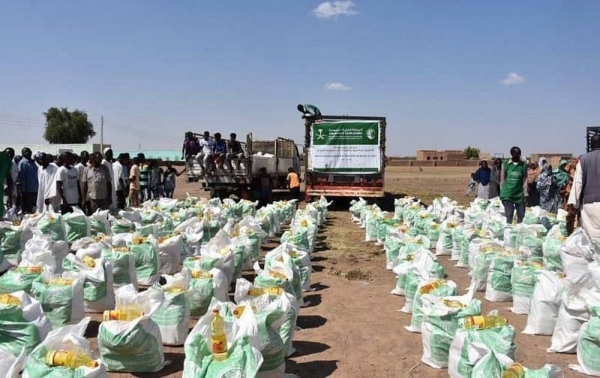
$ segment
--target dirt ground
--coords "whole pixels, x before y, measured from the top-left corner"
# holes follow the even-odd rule
[[[364,242],[364,231],[351,222],[346,203],[336,203],[331,211],[327,224],[320,232],[317,249],[313,256],[312,292],[305,295],[307,306],[301,309],[297,324],[302,329],[295,334],[294,345],[297,351],[286,363],[286,372],[296,374],[302,378],[339,377],[447,377],[447,371],[432,369],[421,363],[422,349],[421,335],[406,331],[403,327],[410,324],[411,316],[398,311],[404,304],[404,298],[389,294],[396,284],[395,274],[385,269],[385,254],[373,243]],[[446,195],[463,203],[471,201],[465,195],[471,168],[425,168],[389,167],[386,174],[386,190],[395,195],[409,195],[421,198],[426,203],[437,196]],[[524,328],[528,317],[510,313],[507,309],[512,303],[492,303],[483,299],[483,293],[477,293],[477,298],[482,299],[484,312],[498,309],[517,330],[516,360],[531,368],[541,368],[546,362],[561,366],[567,377],[581,376],[568,369],[568,364],[577,362],[576,355],[550,354],[545,351],[550,345],[550,337],[524,335],[520,333]],[[166,348],[166,358],[173,363],[159,373],[135,376],[154,377],[180,377],[183,366],[183,348]],[[461,290],[466,289],[470,281],[466,269],[458,268],[444,256],[440,260],[449,278],[456,282]],[[186,192],[198,196],[198,184],[187,184],[181,181],[175,195],[183,198]],[[87,333],[92,338],[96,333],[98,316]],[[129,377],[129,374],[110,374],[111,377]],[[264,247],[265,252],[276,245],[276,241]]]

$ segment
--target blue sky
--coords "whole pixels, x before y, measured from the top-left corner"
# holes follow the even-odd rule
[[[304,0],[200,1],[31,1],[0,1],[0,143],[42,143],[43,119],[41,113],[51,106],[85,109],[96,126],[105,117],[105,141],[118,148],[179,149],[184,131],[252,132],[259,137],[285,136],[303,142],[303,125],[295,106],[299,103],[313,103],[326,114],[386,116],[388,120],[388,155],[412,155],[419,148],[454,149],[474,145],[489,153],[505,152],[513,145],[520,145],[526,153],[557,151],[584,153],[585,126],[600,124],[600,1],[436,1],[366,0],[325,2]]]

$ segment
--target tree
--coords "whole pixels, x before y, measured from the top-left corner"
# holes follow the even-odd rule
[[[478,159],[480,154],[480,149],[473,147],[472,147],[469,145],[468,147],[464,149],[463,154],[464,152],[465,159]]]
[[[44,137],[50,144],[81,144],[85,143],[96,134],[94,130],[93,125],[88,119],[86,111],[76,110],[69,112],[67,108],[63,108],[59,109],[55,107],[51,107],[43,114],[46,118],[46,125]]]

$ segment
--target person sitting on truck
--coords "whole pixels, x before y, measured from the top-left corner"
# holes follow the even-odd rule
[[[244,152],[241,144],[237,139],[237,133],[230,133],[230,139],[228,143],[228,152],[226,156],[227,160],[228,168],[233,172],[233,159],[237,160],[236,166],[239,170],[241,164],[240,160],[244,158]]]
[[[203,135],[203,139],[199,140],[200,153],[197,156],[197,160],[201,167],[202,175],[207,174],[209,166],[213,161],[214,141],[210,139],[210,132],[205,131]]]
[[[183,144],[182,153],[182,160],[186,160],[186,166],[193,166],[193,159],[197,156],[200,151],[199,143],[197,138],[190,132],[185,133],[185,139]]]
[[[222,139],[221,134],[218,132],[214,134],[214,144],[213,149],[215,165],[218,169],[223,169],[223,166],[225,159],[227,151],[227,145],[226,140]]]

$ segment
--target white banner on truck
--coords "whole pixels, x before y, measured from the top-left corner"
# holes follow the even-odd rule
[[[327,121],[319,123],[313,123],[311,133],[310,162],[309,169],[315,172],[342,174],[355,174],[376,173],[380,171],[381,167],[380,132],[380,123],[375,121]]]

